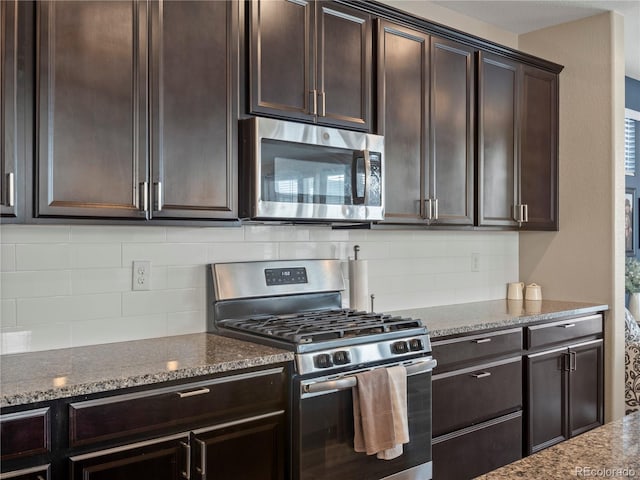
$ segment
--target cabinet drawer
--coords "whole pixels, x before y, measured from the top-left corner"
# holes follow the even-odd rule
[[[433,342],[433,356],[438,362],[438,370],[442,371],[445,367],[477,361],[482,361],[490,357],[494,357],[521,352],[523,346],[522,341],[522,328],[517,328],[508,330],[479,335],[467,336],[450,340],[438,341]]]
[[[45,453],[50,450],[50,410],[48,407],[40,409],[8,414],[0,416],[0,437],[1,459],[4,460]]]
[[[468,368],[433,377],[432,395],[433,399],[433,435],[437,436],[510,412],[521,409],[522,405],[522,361],[520,357]]]
[[[576,318],[540,325],[526,327],[527,335],[527,348],[530,349],[542,346],[570,342],[582,337],[601,336],[603,331],[602,316],[598,314],[586,317]]]
[[[159,389],[69,404],[69,425],[70,445],[75,446],[115,438],[122,438],[131,435],[182,428],[193,428],[204,423],[211,423],[220,420],[228,421],[246,416],[284,408],[285,404],[285,373],[283,367],[268,370],[232,375],[215,379]]]
[[[0,474],[0,480],[49,480],[51,477],[51,469],[49,464],[40,466],[13,471]]]
[[[522,412],[517,412],[496,420],[462,430],[453,434],[434,439],[432,449],[434,472],[433,479],[460,480],[466,480],[485,473],[522,458]]]

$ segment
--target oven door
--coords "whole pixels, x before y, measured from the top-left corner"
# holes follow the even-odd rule
[[[293,478],[299,480],[335,480],[339,479],[360,480],[385,479],[402,480],[427,480],[432,478],[431,449],[431,373],[436,364],[429,356],[401,363],[407,368],[407,388],[408,418],[410,443],[403,445],[403,454],[392,460],[381,460],[372,455],[355,452],[353,443],[354,431],[352,387],[357,383],[353,371],[339,378],[335,376],[294,381],[294,392],[299,392],[299,399],[294,419]],[[392,366],[400,363],[384,365]]]

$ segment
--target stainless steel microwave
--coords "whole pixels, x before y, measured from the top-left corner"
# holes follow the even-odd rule
[[[242,142],[241,147],[242,164],[241,173],[245,194],[241,196],[241,216],[258,220],[313,221],[334,221],[367,222],[384,219],[384,140],[382,136],[273,119],[253,117],[242,121],[240,126]]]

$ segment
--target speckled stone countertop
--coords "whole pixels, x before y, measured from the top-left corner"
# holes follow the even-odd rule
[[[500,328],[507,328],[511,326],[519,326],[542,321],[549,321],[566,316],[583,315],[609,310],[607,305],[599,304],[547,300],[539,301],[526,301],[497,300],[481,302],[394,311],[388,313],[409,317],[421,319],[428,328],[432,339],[447,336]]]
[[[490,480],[519,478],[526,479],[543,479],[548,480],[590,477],[613,478],[618,479],[640,477],[640,411],[609,423],[559,444],[491,472],[478,478]]]
[[[0,356],[0,406],[18,405],[75,396],[192,377],[288,361],[293,360],[293,353],[261,345],[205,333],[195,334],[54,350]]]

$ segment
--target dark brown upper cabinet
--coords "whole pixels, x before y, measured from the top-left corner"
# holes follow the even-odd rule
[[[26,75],[32,54],[25,48],[28,24],[26,17],[30,18],[31,4],[15,1],[0,1],[0,152],[0,213],[3,223],[23,221],[25,213],[26,159],[28,147],[26,140],[27,114],[29,98],[27,94],[29,88],[27,84]]]
[[[234,101],[236,25],[235,2],[179,2],[94,1],[88,2],[39,2],[38,31],[40,42],[38,50],[38,185],[37,215],[149,219],[155,217],[226,218],[235,216],[235,128]]]
[[[197,0],[180,2],[169,1],[151,3],[151,161],[150,210],[152,218],[237,218],[237,100],[238,6],[236,2],[205,1]]]
[[[481,52],[478,71],[478,148],[477,225],[517,227],[528,230],[557,230],[557,75],[537,68],[518,63],[496,55]]]
[[[388,223],[420,223],[438,225],[473,225],[473,194],[475,53],[474,49],[458,43],[438,38],[381,20],[378,30],[379,46],[378,57],[378,109],[379,131],[385,135],[386,181],[386,199],[385,218]]]
[[[268,0],[251,2],[249,27],[250,73],[250,113],[268,115],[329,125],[368,131],[371,127],[372,39],[370,15],[348,7],[330,2],[298,0]]]

